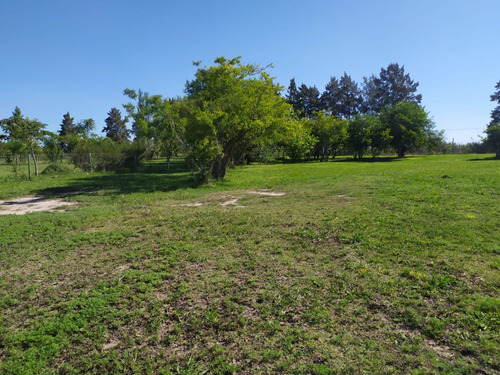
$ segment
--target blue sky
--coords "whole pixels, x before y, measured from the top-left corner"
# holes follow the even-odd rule
[[[500,77],[500,33],[498,21],[500,0],[407,0],[309,1],[283,0],[226,1],[92,0],[0,0],[0,118],[8,118],[17,105],[26,116],[45,122],[49,130],[58,131],[64,114],[68,111],[75,120],[94,118],[98,132],[102,130],[107,113],[113,107],[121,108],[128,99],[122,94],[125,88],[139,89],[168,97],[183,95],[185,81],[193,78],[196,69],[191,62],[200,60],[209,65],[218,56],[232,57],[241,56],[245,63],[274,64],[271,74],[286,88],[293,76],[299,84],[316,85],[321,92],[331,76],[339,77],[346,71],[358,83],[394,61],[403,65],[412,78],[420,83],[419,90],[423,97],[422,103],[450,142],[465,143],[480,138],[495,104],[489,100]]]

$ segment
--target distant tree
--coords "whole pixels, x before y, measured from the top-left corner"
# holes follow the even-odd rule
[[[87,118],[89,119],[84,119],[79,121],[76,126],[78,135],[85,139],[91,137],[92,135],[91,131],[96,129],[95,128],[95,121],[91,118]]]
[[[312,118],[313,114],[321,110],[322,106],[320,98],[320,93],[318,89],[314,86],[308,86],[302,83],[298,91],[299,101],[298,105],[302,108],[301,118],[302,117]]]
[[[291,104],[296,114],[302,113],[304,110],[300,98],[300,94],[297,88],[296,81],[295,83],[295,78],[291,78],[289,86],[287,92],[286,101],[290,104]]]
[[[283,136],[281,138],[284,148],[285,154],[293,161],[297,161],[301,160],[310,152],[317,140],[311,133],[311,129],[310,120],[306,118],[303,118],[297,121],[288,123],[289,127],[283,132]]]
[[[80,142],[81,142],[82,138],[87,138],[90,136],[90,132],[95,129],[95,124],[94,120],[90,118],[82,120],[75,124],[73,116],[72,118],[68,111],[63,117],[62,123],[60,124],[59,137],[59,144],[62,149],[64,153],[71,153]]]
[[[72,151],[78,143],[80,139],[79,138],[77,133],[77,129],[74,123],[74,118],[70,116],[69,111],[63,115],[63,119],[60,125],[59,136],[60,136],[59,140],[62,150],[66,153],[72,152]]]
[[[77,135],[77,129],[74,123],[74,118],[70,116],[69,112],[67,112],[67,113],[63,115],[63,120],[61,124],[60,125],[59,135],[62,136],[73,135]]]
[[[132,130],[135,135],[135,143],[142,144],[145,149],[149,149],[151,156],[156,153],[164,154],[167,158],[167,168],[169,168],[170,160],[171,156],[179,150],[180,146],[175,130],[181,133],[181,123],[183,122],[181,114],[185,100],[181,98],[173,99],[164,99],[159,95],[150,95],[139,90],[124,89],[124,94],[136,102],[123,105],[132,121]]]
[[[61,146],[60,139],[61,137],[57,134],[48,131],[44,131],[43,138],[43,150],[46,156],[53,162],[63,154],[63,150]]]
[[[361,159],[368,148],[370,144],[370,127],[372,127],[373,117],[368,115],[358,115],[348,122],[347,132],[348,134],[348,143],[353,153],[355,159],[357,158]]]
[[[433,134],[433,124],[424,108],[414,102],[402,101],[393,105],[384,108],[380,115],[380,120],[384,127],[390,129],[389,133],[392,138],[391,143],[392,147],[396,150],[399,158],[403,158],[410,149],[414,149],[424,145],[430,135]]]
[[[129,132],[126,126],[126,122],[122,119],[120,111],[114,107],[108,112],[108,116],[105,121],[107,125],[103,128],[103,132],[105,132],[107,137],[111,139],[116,142],[123,142],[128,141],[129,137]]]
[[[321,108],[327,113],[332,114],[340,118],[349,119],[359,113],[360,113],[363,99],[358,85],[346,72],[339,80],[335,77],[331,77],[329,83],[325,86],[325,90],[321,96]]]
[[[390,134],[390,129],[384,126],[377,115],[364,115],[369,123],[369,131],[370,149],[373,159],[379,155],[390,148],[392,139],[393,138]]]
[[[419,83],[412,80],[409,74],[405,73],[404,66],[400,66],[396,63],[390,63],[386,69],[382,68],[379,77],[373,75],[369,78],[364,78],[363,96],[364,98],[363,112],[372,114],[378,113],[385,107],[394,105],[402,101],[420,103],[422,98],[421,94],[416,94]]]
[[[496,101],[498,104],[496,108],[491,112],[491,120],[487,127],[485,131],[486,136],[485,143],[489,145],[493,149],[496,154],[496,158],[500,158],[500,81],[495,86],[496,90],[492,96],[491,94],[491,101]]]
[[[336,77],[331,77],[330,80],[325,87],[325,91],[321,94],[321,102],[322,108],[326,113],[340,117],[340,113],[341,93],[340,83]]]
[[[339,85],[340,89],[340,103],[339,113],[341,118],[349,119],[361,112],[361,106],[363,101],[361,93],[357,83],[348,75],[344,71],[344,75],[341,77]]]
[[[311,121],[311,127],[312,129],[311,134],[318,140],[314,146],[313,153],[315,157],[321,161],[328,161],[329,157],[335,158],[337,154],[345,145],[347,138],[347,122],[335,116],[326,114],[323,112],[318,112]]]
[[[39,148],[39,145],[42,140],[43,134],[43,129],[47,126],[36,119],[23,118],[20,108],[16,107],[10,118],[1,120],[0,124],[6,134],[7,140],[14,142],[18,145],[32,157],[35,167],[35,175],[38,175],[38,166],[36,152]]]

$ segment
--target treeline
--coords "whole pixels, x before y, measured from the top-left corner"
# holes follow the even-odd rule
[[[75,122],[69,113],[64,114],[58,134],[45,131],[45,124],[23,117],[18,107],[11,117],[1,121],[5,142],[0,144],[12,158],[21,153],[30,153],[36,165],[36,152],[41,148],[54,161],[64,153],[71,155],[74,164],[86,170],[108,170],[126,165],[131,166],[145,159],[161,155],[166,156],[168,161],[174,155],[182,154],[199,180],[219,179],[224,177],[228,166],[255,161],[265,161],[273,155],[279,154],[295,161],[310,159],[326,161],[340,154],[351,154],[357,159],[369,154],[374,157],[384,152],[396,152],[399,157],[404,157],[406,153],[419,150],[436,150],[443,147],[442,133],[436,131],[429,115],[421,105],[421,95],[416,93],[418,85],[398,64],[391,64],[377,76],[366,77],[360,88],[345,72],[339,79],[332,77],[321,94],[315,86],[299,85],[292,79],[284,96],[284,88],[275,82],[266,69],[254,64],[243,64],[239,58],[229,59],[221,57],[208,67],[195,63],[198,69],[193,80],[186,82],[185,97],[169,98],[130,89],[123,90],[130,101],[124,105],[124,118],[117,108],[111,108],[104,129],[105,138],[92,133],[96,125],[91,118]]]

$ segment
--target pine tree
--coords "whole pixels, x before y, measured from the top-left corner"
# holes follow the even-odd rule
[[[110,138],[114,141],[119,142],[123,142],[128,141],[129,137],[129,131],[126,127],[126,120],[121,119],[121,113],[117,108],[113,107],[108,114],[108,116],[105,121],[106,125],[102,130],[106,133],[106,137]]]
[[[59,136],[75,135],[77,134],[77,130],[74,123],[74,119],[70,115],[68,111],[63,117],[63,121],[60,125]]]
[[[400,66],[396,63],[390,63],[386,69],[382,68],[379,77],[372,75],[369,79],[365,77],[363,93],[364,97],[364,112],[369,113],[379,113],[385,107],[393,105],[402,101],[411,102],[419,104],[422,100],[422,96],[416,93],[419,83],[413,81],[407,73],[405,74],[404,66]]]

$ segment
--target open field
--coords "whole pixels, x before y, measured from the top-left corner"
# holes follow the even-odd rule
[[[271,373],[296,374],[491,374],[500,373],[500,160],[487,160],[485,155],[451,155],[355,162],[346,159],[325,163],[251,165],[229,170],[227,181],[195,188],[179,160],[167,174],[159,163],[145,165],[139,173],[106,173],[41,176],[32,181],[15,180],[0,169],[0,200],[26,195],[41,195],[79,203],[63,211],[0,216],[0,374],[90,373],[191,374]]]

